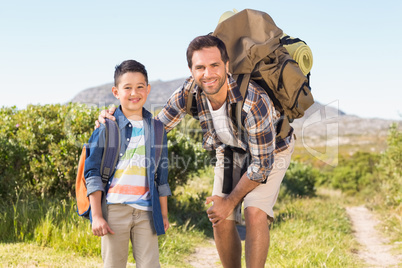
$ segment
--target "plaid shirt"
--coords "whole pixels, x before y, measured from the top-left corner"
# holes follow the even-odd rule
[[[248,178],[254,181],[262,183],[265,182],[273,166],[274,158],[274,153],[287,149],[291,140],[291,135],[282,140],[275,140],[276,133],[275,127],[280,115],[274,108],[273,104],[264,90],[252,81],[249,83],[248,90],[242,109],[241,120],[246,133],[241,132],[231,118],[232,110],[237,102],[243,100],[236,82],[231,76],[228,76],[228,96],[226,102],[230,127],[239,147],[245,151],[250,152],[252,161],[247,171]],[[173,128],[183,119],[186,114],[186,101],[193,79],[191,76],[184,82],[183,86],[175,91],[157,117],[164,124],[167,132]],[[208,108],[207,98],[202,90],[195,86],[194,91],[197,102],[197,106],[199,119],[203,133],[203,147],[207,150],[216,150],[222,153],[227,145],[223,144],[218,138],[213,123],[211,114]]]

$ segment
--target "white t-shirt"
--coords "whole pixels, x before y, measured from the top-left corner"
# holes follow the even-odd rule
[[[214,127],[216,131],[218,137],[221,142],[228,145],[236,147],[238,147],[237,142],[229,126],[229,118],[227,114],[226,102],[217,110],[214,111],[211,104],[209,100],[207,99],[208,106],[212,117]]]

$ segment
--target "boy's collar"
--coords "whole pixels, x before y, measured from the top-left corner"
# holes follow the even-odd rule
[[[120,129],[121,129],[126,126],[129,122],[129,121],[123,113],[120,105],[115,111],[113,115],[116,119],[119,118],[118,123]],[[143,107],[142,114],[143,112],[143,119],[150,119],[153,117],[151,113]]]

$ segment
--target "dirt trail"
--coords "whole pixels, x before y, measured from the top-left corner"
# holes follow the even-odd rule
[[[185,261],[193,266],[193,267],[198,268],[213,268],[222,267],[220,263],[219,255],[218,254],[215,243],[213,239],[209,239],[210,247],[198,247],[196,248],[194,253]],[[246,232],[246,230],[245,225],[236,225],[240,238],[243,242],[245,240]]]
[[[185,261],[194,267],[197,268],[214,268],[221,267],[219,264],[219,256],[217,252],[215,244],[213,239],[209,239],[211,240],[209,241],[211,245],[208,247],[198,247],[195,249],[195,253],[194,253]]]
[[[402,262],[402,255],[395,256],[391,254],[392,247],[385,238],[381,236],[375,228],[375,226],[379,223],[368,209],[363,206],[349,207],[346,210],[352,222],[354,232],[357,240],[361,245],[362,247],[357,254],[370,266],[367,267],[397,267],[398,263]]]

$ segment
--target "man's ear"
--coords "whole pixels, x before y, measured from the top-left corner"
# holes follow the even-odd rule
[[[229,61],[227,61],[226,66],[226,73],[229,73]]]
[[[119,99],[119,96],[117,87],[113,86],[112,88],[112,92],[114,96],[118,99]]]
[[[192,73],[192,68],[189,67],[189,71],[190,71],[192,77],[194,78],[193,71]]]

